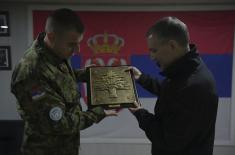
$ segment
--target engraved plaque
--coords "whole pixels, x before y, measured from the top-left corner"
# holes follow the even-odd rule
[[[110,67],[107,66],[103,67],[93,67],[89,68],[89,72],[90,76],[89,75],[88,92],[88,101],[90,106],[102,106],[107,109],[117,108],[124,107],[135,107],[134,102],[138,99],[136,90],[135,86],[135,82],[134,82],[130,71],[127,71],[128,67],[129,66],[120,66]]]

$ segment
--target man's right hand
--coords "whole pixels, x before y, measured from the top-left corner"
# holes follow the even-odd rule
[[[128,67],[127,71],[128,70],[132,71],[132,72],[134,76],[135,80],[138,80],[142,74],[140,70],[137,68],[133,66],[132,66]]]
[[[128,108],[131,113],[133,113],[139,110],[140,109],[144,109],[141,107],[141,103],[138,101],[139,102],[135,101],[134,103],[136,107],[134,108]]]

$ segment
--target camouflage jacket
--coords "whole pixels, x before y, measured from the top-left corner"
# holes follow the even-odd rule
[[[99,107],[85,111],[87,112],[82,111],[79,101],[80,95],[77,83],[79,81],[85,81],[86,75],[84,70],[74,71],[67,60],[61,60],[46,47],[43,42],[44,34],[40,34],[38,38],[33,42],[32,46],[28,49],[23,57],[15,68],[12,77],[11,86],[11,90],[17,99],[18,110],[25,123],[24,137],[22,146],[23,152],[27,155],[65,155],[78,155],[78,152],[80,135],[79,131],[90,126],[95,122],[98,122],[105,117],[103,109]]]

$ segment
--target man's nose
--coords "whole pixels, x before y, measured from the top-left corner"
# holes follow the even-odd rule
[[[79,52],[80,54],[80,45],[78,44],[76,49],[78,54]]]
[[[151,55],[149,55],[151,60],[154,60],[155,56],[154,58],[154,53],[153,55],[151,51],[150,54]]]

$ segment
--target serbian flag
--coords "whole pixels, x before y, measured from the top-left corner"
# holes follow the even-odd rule
[[[221,114],[224,112],[230,112],[231,102],[233,51],[234,41],[235,15],[235,11],[179,11],[173,12],[167,11],[155,12],[133,11],[123,11],[119,12],[113,11],[79,11],[77,12],[84,24],[86,29],[83,40],[81,44],[81,54],[72,56],[71,60],[73,68],[81,68],[90,64],[95,64],[101,66],[130,65],[136,66],[143,72],[159,78],[164,78],[159,75],[159,70],[150,59],[146,42],[145,34],[149,27],[155,23],[159,19],[166,16],[174,16],[181,20],[188,26],[191,43],[196,44],[199,53],[213,74],[215,78],[220,99],[220,103],[217,121],[216,132],[216,140],[218,143],[225,140],[229,140],[230,134],[230,118]],[[87,129],[82,132],[82,142],[148,142],[143,132],[139,129],[136,121],[126,109],[120,111],[119,116],[115,118],[108,118],[96,125]],[[51,11],[39,10],[33,10],[33,34],[35,38],[39,32],[43,31],[46,18]],[[152,111],[157,98],[139,86],[137,84],[137,89],[138,95],[144,107]],[[86,99],[86,93],[85,86],[82,86],[83,98]]]

